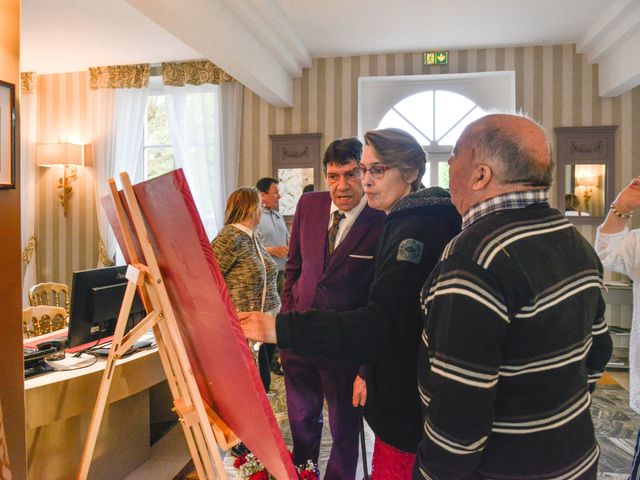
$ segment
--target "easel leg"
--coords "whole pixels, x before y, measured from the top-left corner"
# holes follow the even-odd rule
[[[125,293],[122,305],[117,322],[112,344],[106,364],[95,407],[93,411],[91,420],[81,459],[80,470],[78,474],[78,480],[84,480],[87,478],[91,463],[98,435],[114,373],[115,363],[120,352],[118,351],[123,337],[132,304],[136,290],[136,283],[129,281]]]
[[[123,173],[121,177],[125,199],[123,203],[112,178],[109,182],[118,225],[124,238],[124,249],[129,262],[145,272],[140,290],[145,309],[158,313],[157,321],[153,324],[153,328],[161,360],[182,425],[183,430],[200,480],[226,480],[227,477],[217,443],[205,409],[205,403],[200,394],[168,295],[164,287],[161,274],[133,188],[127,174]],[[110,352],[108,369],[105,373],[84,453],[80,479],[84,480],[88,472],[102,415],[105,407],[115,360]],[[134,244],[136,238],[142,250],[146,265],[142,265]],[[121,344],[123,330],[117,339],[117,344]],[[224,425],[225,429],[229,432],[228,426]],[[230,443],[226,439],[223,444]],[[126,202],[128,211],[124,207]]]
[[[193,405],[187,405],[183,400],[189,398],[188,385],[182,368],[173,368],[181,364],[172,342],[163,342],[163,338],[172,338],[165,319],[154,326],[154,333],[156,337],[163,365],[166,361],[165,370],[170,388],[174,399],[180,399],[181,403],[174,405],[180,416],[181,423],[196,470],[200,479],[227,479],[222,459],[215,442],[207,441],[206,435],[198,421],[192,421],[190,416],[185,412],[195,409]],[[203,452],[207,453],[208,458],[202,458]]]

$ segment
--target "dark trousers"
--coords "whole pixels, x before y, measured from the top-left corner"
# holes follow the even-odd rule
[[[635,450],[634,456],[632,462],[632,466],[629,478],[629,480],[640,480],[640,431],[639,429]]]
[[[275,353],[277,349],[275,344],[268,344],[264,343],[259,347],[258,358],[258,366],[261,379],[267,393],[270,391],[271,377],[271,366]],[[277,282],[278,293],[281,297],[284,285],[285,277],[285,271],[283,270],[278,271]]]
[[[286,276],[286,270],[279,270],[277,277],[277,290],[280,297],[282,297],[283,290]],[[274,365],[274,358],[279,351],[278,352],[277,345],[273,344],[268,346],[267,353],[269,361],[269,366]],[[276,357],[276,362],[278,361]]]
[[[277,287],[278,293],[281,297],[283,291],[285,280],[286,275],[286,271],[284,270],[280,270],[278,271],[277,280]]]
[[[359,367],[355,364],[316,357],[302,357],[284,350],[280,352],[286,388],[288,413],[292,436],[294,463],[299,464],[312,460],[317,466],[323,423],[323,402],[326,397],[329,414],[329,423],[332,439],[332,446],[324,478],[326,480],[345,480],[354,479],[357,465],[358,455],[360,416],[360,409],[352,406],[353,383]]]
[[[258,356],[258,364],[260,376],[266,392],[269,393],[270,389],[271,379],[271,365],[276,347],[275,344],[262,343],[259,349]]]

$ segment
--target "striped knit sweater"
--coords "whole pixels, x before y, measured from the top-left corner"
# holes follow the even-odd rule
[[[591,401],[590,393],[611,355],[611,341],[604,318],[604,304],[601,293],[602,267],[593,249],[566,218],[543,202],[527,207],[489,213],[472,224],[449,243],[423,290],[421,299],[425,320],[419,363],[419,389],[424,415],[423,434],[414,471],[414,478],[451,480],[460,479],[573,479],[594,478],[599,453],[589,409]]]
[[[256,243],[252,237],[232,225],[225,225],[211,243],[215,255],[223,275],[229,293],[237,311],[259,311],[262,305],[262,300],[264,281],[264,267],[266,265],[267,286],[264,310],[266,312],[280,308],[280,300],[277,290],[277,266],[260,241],[257,242],[265,264],[264,266],[257,250]]]

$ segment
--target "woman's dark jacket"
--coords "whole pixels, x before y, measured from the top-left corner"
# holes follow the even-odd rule
[[[421,438],[422,427],[421,414],[417,388],[417,352],[423,323],[418,299],[421,287],[438,260],[445,246],[460,230],[460,217],[451,203],[448,191],[434,186],[411,194],[396,202],[385,221],[384,230],[377,249],[374,276],[370,289],[367,305],[356,310],[340,312],[328,311],[291,312],[278,315],[276,325],[279,348],[292,349],[298,355],[319,355],[366,364],[367,399],[364,411],[367,421],[378,438],[396,448],[414,453]]]

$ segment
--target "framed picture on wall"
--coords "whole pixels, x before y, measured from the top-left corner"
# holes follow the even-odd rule
[[[15,188],[16,150],[16,141],[15,94],[15,85],[10,83],[0,81],[0,188]]]
[[[284,215],[287,220],[291,219],[294,214],[297,203],[305,188],[318,189],[320,185],[320,133],[270,135],[272,146],[272,156],[273,174],[280,184],[280,193],[282,197],[280,201],[280,213]]]
[[[615,136],[617,126],[597,126],[593,127],[559,127],[555,129],[557,138],[557,189],[559,209],[575,224],[590,224],[597,225],[603,222],[609,205],[614,200]]]

